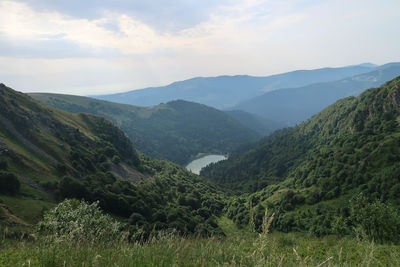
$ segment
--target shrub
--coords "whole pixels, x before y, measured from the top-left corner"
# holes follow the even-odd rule
[[[8,168],[8,163],[5,161],[0,161],[0,170],[7,170]]]
[[[17,177],[12,173],[4,171],[0,171],[0,193],[7,194],[14,194],[18,192],[20,188],[20,183]]]
[[[121,162],[121,160],[119,156],[118,155],[114,155],[112,159],[112,162],[117,165]]]
[[[97,202],[90,204],[84,201],[68,199],[60,203],[54,208],[46,213],[42,221],[38,223],[37,228],[39,233],[48,237],[52,240],[59,240],[87,242],[107,242],[115,240],[120,240],[123,236],[121,223],[116,221],[108,215],[104,214],[100,209]]]
[[[88,196],[88,193],[84,185],[79,181],[71,177],[67,176],[65,176],[60,182],[58,185],[60,194],[62,198],[77,198],[79,199],[84,198]]]
[[[370,202],[361,194],[351,200],[350,206],[351,220],[357,235],[364,235],[368,238],[380,242],[388,241],[396,243],[400,243],[400,218],[398,210],[391,205],[382,202],[376,199],[374,202]]]

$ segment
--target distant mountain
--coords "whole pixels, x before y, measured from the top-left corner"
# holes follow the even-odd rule
[[[229,108],[246,99],[261,95],[265,92],[277,89],[284,88],[298,87],[314,83],[333,81],[352,76],[368,72],[376,68],[376,66],[371,64],[358,65],[339,68],[326,68],[311,70],[301,70],[275,75],[263,77],[241,76],[224,76],[204,78],[200,77],[173,83],[167,86],[153,87],[121,93],[115,94],[92,96],[95,98],[108,101],[127,104],[143,106],[151,106],[179,99],[200,103],[220,109]]]
[[[258,115],[253,114],[246,112],[242,110],[226,110],[224,112],[234,118],[248,128],[249,128],[259,133],[264,136],[271,134],[274,131],[281,128],[285,127],[285,125],[274,121],[268,120]]]
[[[247,128],[233,118],[221,111],[201,104],[179,100],[151,107],[141,107],[108,102],[90,98],[70,95],[46,94],[29,94],[34,98],[48,105],[73,113],[82,112],[96,114],[108,118],[126,132],[138,150],[150,156],[160,159],[166,159],[184,165],[199,153],[226,153],[243,144],[257,140],[261,135]]]
[[[227,187],[234,188],[241,192],[254,192],[246,196],[241,196],[231,201],[226,208],[228,217],[243,226],[249,225],[249,202],[252,206],[260,226],[266,206],[270,212],[276,212],[272,228],[281,231],[301,231],[320,235],[349,233],[362,223],[369,235],[374,236],[376,228],[369,228],[379,212],[386,212],[381,221],[386,220],[387,225],[391,225],[392,216],[398,216],[400,207],[400,76],[378,88],[367,90],[357,97],[348,97],[340,100],[296,127],[278,131],[264,139],[250,149],[236,156],[232,156],[227,160],[210,165],[202,170],[201,174]],[[382,239],[392,240],[391,234],[397,233],[396,239],[400,238],[399,232],[395,228],[387,231],[387,237],[379,233],[375,235]],[[370,207],[369,212],[364,207]]]
[[[17,231],[24,231],[43,217],[43,213],[61,199],[70,198],[83,199],[89,202],[98,201],[101,208],[130,226],[132,233],[143,233],[145,238],[153,229],[168,230],[174,229],[183,234],[195,233],[204,236],[221,233],[215,218],[223,208],[223,193],[212,183],[187,171],[183,167],[167,161],[157,161],[136,152],[129,138],[115,125],[102,117],[83,113],[73,114],[47,106],[0,83],[0,228],[5,235],[13,234]],[[143,117],[150,114],[143,112]],[[170,108],[170,114],[175,111]],[[185,103],[174,103],[178,105]]]
[[[266,93],[262,95],[238,104],[232,108],[246,111],[260,116],[266,119],[279,122],[287,126],[292,126],[306,120],[326,107],[333,103],[337,100],[349,96],[357,96],[365,90],[369,88],[376,87],[400,75],[400,63],[391,63],[382,66],[373,71],[332,82],[318,83],[296,88],[282,89]]]

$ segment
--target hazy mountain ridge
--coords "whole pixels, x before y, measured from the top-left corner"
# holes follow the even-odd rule
[[[249,100],[244,101],[232,108],[246,111],[263,117],[267,119],[283,123],[288,126],[292,126],[304,121],[331,104],[340,99],[349,96],[357,96],[366,89],[378,86],[400,75],[400,63],[390,63],[379,67],[375,70],[369,72],[332,82],[318,83],[296,88],[282,89],[266,93],[262,95]]]
[[[43,103],[71,112],[86,112],[103,116],[111,120],[127,133],[137,148],[144,153],[155,158],[170,160],[180,164],[186,164],[193,157],[200,153],[227,153],[238,146],[258,139],[260,135],[244,126],[234,119],[223,112],[213,108],[200,104],[180,100],[149,107],[142,107],[113,103],[90,98],[68,95],[46,94],[29,94]]]
[[[372,65],[363,65],[359,65],[337,68],[326,68],[311,70],[299,70],[286,73],[262,77],[256,77],[244,75],[233,76],[203,77],[199,77],[173,83],[167,86],[153,87],[114,94],[92,96],[98,99],[127,104],[143,106],[151,106],[179,99],[196,102],[217,108],[222,109],[231,107],[244,100],[260,95],[264,92],[282,88],[298,87],[313,83],[322,82],[333,81],[363,73],[370,71],[376,67]]]

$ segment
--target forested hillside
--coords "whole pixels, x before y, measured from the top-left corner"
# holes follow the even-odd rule
[[[280,131],[266,138],[257,146],[241,155],[232,157],[226,161],[214,164],[203,170],[201,174],[224,185],[241,191],[256,192],[248,196],[235,198],[227,209],[229,216],[239,224],[246,224],[249,220],[249,201],[257,207],[255,212],[261,212],[266,207],[272,208],[276,213],[276,219],[273,225],[276,229],[283,231],[309,231],[318,235],[335,233],[335,231],[346,233],[353,227],[360,227],[371,236],[393,240],[399,240],[399,231],[395,230],[399,222],[398,208],[399,204],[400,175],[400,77],[378,88],[368,90],[357,97],[348,97],[337,102],[298,126]],[[367,220],[372,220],[369,227]]]
[[[96,114],[110,119],[128,135],[138,150],[150,156],[160,159],[166,159],[184,165],[199,153],[226,153],[243,144],[257,140],[260,134],[244,126],[236,120],[219,110],[200,104],[180,100],[158,105],[153,107],[139,107],[114,103],[78,96],[50,94],[31,94],[31,96],[48,105],[73,113],[82,112]]]
[[[154,229],[175,229],[181,233],[197,233],[201,235],[208,235],[221,232],[214,218],[222,211],[224,194],[212,183],[190,173],[178,165],[164,161],[157,161],[136,152],[129,138],[116,126],[104,118],[87,114],[73,114],[44,105],[26,95],[15,91],[1,84],[0,89],[0,179],[0,229],[3,234],[4,227],[16,228],[21,227],[29,227],[42,218],[44,211],[66,198],[83,199],[90,202],[98,201],[101,208],[117,217],[128,225],[133,232],[141,231],[144,236]]]

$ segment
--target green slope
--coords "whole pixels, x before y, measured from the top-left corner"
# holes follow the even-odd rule
[[[195,103],[178,100],[152,107],[140,107],[114,103],[78,96],[39,93],[30,95],[36,99],[48,105],[71,112],[85,112],[103,116],[111,120],[127,133],[138,150],[152,157],[170,160],[182,165],[186,164],[199,153],[228,153],[238,146],[248,142],[254,141],[258,138],[259,134],[247,128],[237,121],[223,112],[207,106]]]
[[[171,162],[154,160],[136,152],[129,138],[116,126],[102,117],[86,114],[73,114],[44,105],[28,96],[0,84],[0,213],[0,228],[6,226],[14,228],[27,227],[41,219],[43,212],[65,198],[74,198],[100,202],[101,208],[131,225],[132,229],[141,228],[146,234],[153,229],[165,229],[174,228],[181,232],[190,233],[208,234],[220,232],[214,217],[221,212],[223,205],[223,195],[215,185]]]
[[[369,200],[377,199],[395,206],[399,205],[400,179],[400,77],[378,88],[368,90],[359,96],[342,99],[305,122],[296,127],[280,131],[265,139],[252,149],[242,154],[204,169],[201,174],[227,186],[243,191],[256,192],[247,197],[238,198],[232,202],[228,213],[239,223],[248,223],[248,201],[252,200],[254,205],[259,204],[270,207],[276,211],[278,216],[274,228],[282,231],[305,230],[318,234],[334,233],[335,218],[347,218],[350,212],[349,199],[361,192]],[[342,220],[344,229],[350,229],[352,224]],[[398,210],[391,214],[398,214]]]

